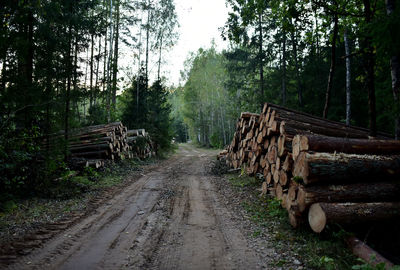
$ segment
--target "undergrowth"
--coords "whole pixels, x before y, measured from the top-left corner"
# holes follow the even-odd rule
[[[244,176],[237,176],[227,175],[228,181],[237,188],[246,188],[253,187],[251,191],[253,194],[252,198],[241,203],[243,207],[249,215],[251,220],[261,228],[253,232],[253,237],[257,237],[264,234],[272,235],[273,243],[271,243],[278,253],[285,253],[289,251],[301,260],[307,269],[315,269],[336,270],[351,269],[355,265],[359,265],[355,257],[350,253],[343,240],[347,233],[333,226],[320,235],[313,233],[310,229],[305,226],[294,230],[291,226],[288,219],[287,211],[281,207],[280,203],[277,199],[266,196],[259,197],[259,192],[254,189],[261,187],[260,181],[254,177]],[[286,269],[290,263],[285,260],[277,260],[274,265]],[[363,270],[365,268],[356,268]]]
[[[54,222],[75,211],[85,210],[90,199],[111,187],[121,185],[126,181],[131,180],[130,175],[141,170],[141,166],[156,162],[156,158],[145,160],[139,160],[131,159],[109,164],[105,167],[99,170],[95,170],[91,168],[87,168],[78,174],[73,171],[68,171],[60,178],[54,180],[47,187],[47,189],[36,195],[28,198],[19,198],[15,197],[6,201],[0,209],[0,240],[23,233],[24,230],[28,230],[47,222]]]

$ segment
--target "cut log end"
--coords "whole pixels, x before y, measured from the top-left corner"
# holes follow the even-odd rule
[[[327,219],[325,213],[321,207],[318,203],[316,203],[311,206],[309,210],[308,217],[308,221],[312,230],[317,233],[319,233],[323,231],[326,225],[327,221]]]

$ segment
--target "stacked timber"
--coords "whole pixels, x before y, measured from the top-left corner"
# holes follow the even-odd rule
[[[264,179],[262,186],[263,194],[268,193],[281,200],[282,206],[288,210],[290,222],[295,228],[306,221],[307,215],[312,229],[317,232],[321,232],[327,223],[335,222],[344,224],[391,218],[400,216],[400,188],[399,184],[400,174],[400,142],[391,140],[389,135],[379,132],[377,138],[370,138],[368,129],[350,126],[272,104],[266,103],[261,114],[243,113],[238,121],[232,142],[227,149],[226,159],[227,165],[235,169],[243,167],[249,175],[261,174]],[[349,218],[350,212],[345,210],[357,211],[354,218]]]
[[[155,155],[154,148],[154,144],[151,139],[150,135],[144,130],[146,129],[135,129],[133,130],[128,130],[127,133],[127,140],[133,155],[141,159],[144,159],[149,158]]]
[[[338,138],[316,135],[297,135],[293,140],[293,156],[295,160],[293,170],[293,174],[299,181],[295,203],[297,212],[296,216],[308,217],[308,221],[313,231],[320,232],[325,228],[328,223],[353,224],[392,219],[400,216],[400,141],[342,138]]]
[[[133,157],[130,151],[130,146],[128,145],[127,128],[120,122],[115,122],[107,124],[91,126],[72,130],[68,137],[68,146],[69,156],[72,166],[79,167],[90,167],[99,168],[104,166],[104,160],[114,160]],[[65,137],[62,131],[53,135],[44,140],[43,147],[56,147],[59,141]]]

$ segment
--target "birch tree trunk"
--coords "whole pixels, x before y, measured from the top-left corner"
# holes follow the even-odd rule
[[[115,111],[116,105],[116,97],[117,87],[118,67],[118,63],[119,43],[119,34],[120,14],[120,0],[117,0],[116,5],[116,15],[115,36],[115,43],[114,52],[113,73],[113,77],[112,84],[113,82],[112,89],[112,106]]]
[[[338,32],[338,16],[336,13],[334,16],[334,21],[333,36],[331,46],[331,62],[328,80],[327,90],[326,91],[325,104],[323,114],[323,118],[327,118],[327,116],[329,108],[330,98],[330,94],[332,90],[334,73],[335,73],[336,61],[336,43]]]
[[[348,32],[347,27],[344,32],[345,53],[346,59],[346,125],[350,125],[351,117],[351,71],[350,54],[350,50],[348,36]]]
[[[259,62],[260,68],[259,66],[260,80],[260,88],[261,108],[263,107],[264,97],[264,82],[263,63],[263,40],[262,21],[262,13],[260,10],[258,18],[259,36]]]
[[[286,104],[286,33],[287,32],[283,31],[282,51],[282,105],[285,106]]]

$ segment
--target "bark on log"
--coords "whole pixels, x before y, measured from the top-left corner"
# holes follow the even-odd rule
[[[374,203],[318,203],[311,205],[308,215],[309,224],[313,231],[318,233],[322,232],[328,223],[349,224],[357,224],[376,221],[387,220],[400,217],[400,202],[376,202]]]
[[[394,266],[392,262],[391,262],[385,258],[383,256],[360,240],[353,236],[348,238],[347,237],[346,241],[351,250],[352,250],[353,254],[374,266],[378,264],[383,263],[385,264],[385,269],[389,269],[393,267]]]
[[[338,122],[326,119],[319,117],[306,113],[290,109],[271,103],[267,103],[267,107],[273,112],[278,116],[283,116],[286,118],[316,125],[328,126],[332,127],[336,127],[340,129],[349,129],[347,130],[360,133],[369,134],[369,129],[360,127],[352,126],[348,126],[343,123]],[[378,137],[380,137],[388,139],[392,138],[392,135],[382,132],[378,132]]]
[[[295,146],[300,148],[296,152],[306,151],[325,152],[339,152],[355,154],[376,154],[383,155],[400,154],[400,141],[392,140],[383,140],[361,139],[342,138],[317,135],[297,135],[299,143]]]
[[[317,186],[305,187],[300,185],[297,195],[297,202],[299,206],[299,210],[302,212],[306,210],[312,204],[320,202],[386,202],[395,201],[400,198],[400,183],[389,183],[377,183],[341,185]]]
[[[318,182],[332,183],[333,182],[363,182],[373,180],[385,179],[388,180],[400,176],[400,156],[379,156],[367,155],[320,153],[313,153],[301,152],[297,158],[294,166],[293,175],[295,177],[301,177],[303,182],[307,184]]]

